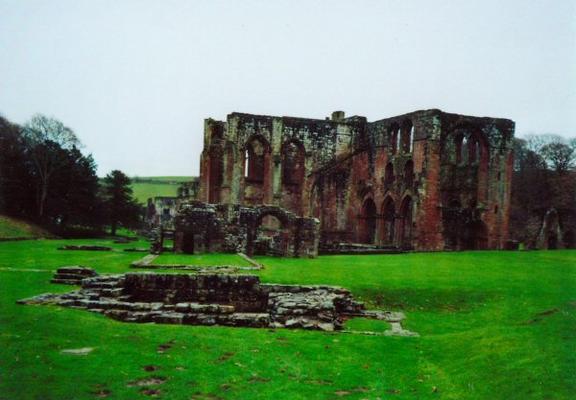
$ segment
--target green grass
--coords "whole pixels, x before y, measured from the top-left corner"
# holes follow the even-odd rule
[[[47,237],[52,237],[53,235],[39,227],[29,223],[10,217],[0,215],[0,239],[27,239]]]
[[[160,390],[162,399],[366,399],[573,399],[576,388],[576,251],[484,252],[322,257],[315,259],[258,258],[267,267],[258,273],[267,282],[341,285],[349,289],[371,307],[405,311],[407,328],[420,333],[419,339],[301,331],[120,323],[86,311],[44,306],[21,306],[14,303],[18,299],[46,292],[65,291],[71,287],[48,284],[52,270],[62,265],[79,264],[91,266],[102,272],[125,272],[130,262],[143,256],[117,251],[104,253],[56,251],[65,241],[0,242],[0,399],[95,399],[98,391],[109,391],[112,399],[146,399],[140,387],[128,387],[130,381],[154,375],[167,378],[164,384],[152,387]],[[387,329],[386,323],[359,319],[348,321],[348,329],[381,331]],[[60,350],[93,346],[94,351],[86,356],[61,355]],[[220,263],[222,255],[207,255],[202,261]],[[173,347],[163,353],[156,352],[159,345],[171,342]],[[145,365],[159,366],[158,371],[144,372]],[[77,241],[67,243],[111,243],[107,241]],[[198,256],[178,256],[196,263]],[[112,245],[116,250],[134,245]]]
[[[181,176],[160,176],[158,177],[134,177],[131,186],[135,197],[141,204],[146,204],[148,198],[163,196],[176,196],[178,187],[179,187],[180,183],[190,181],[193,177]]]

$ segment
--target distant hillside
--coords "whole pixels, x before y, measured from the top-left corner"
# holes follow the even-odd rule
[[[0,215],[0,240],[24,239],[47,238],[55,237],[51,233],[39,227],[29,223],[6,216]]]
[[[178,187],[181,183],[196,179],[195,177],[185,176],[161,176],[157,177],[132,177],[132,188],[136,199],[142,204],[146,204],[148,198],[162,196],[176,196]]]

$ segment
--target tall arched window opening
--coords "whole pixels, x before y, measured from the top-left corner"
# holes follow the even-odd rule
[[[459,134],[455,136],[454,141],[455,159],[457,165],[458,164],[462,163],[463,159],[462,154],[463,141],[464,137],[462,134]]]
[[[413,125],[410,120],[406,120],[402,125],[400,145],[399,146],[402,153],[410,153],[412,148]]]
[[[468,159],[470,164],[476,163],[480,161],[480,144],[478,139],[474,136],[472,136],[469,141],[468,146]]]
[[[246,145],[245,176],[246,180],[252,183],[262,183],[264,178],[264,170],[265,154],[266,146],[258,139],[254,139]]]

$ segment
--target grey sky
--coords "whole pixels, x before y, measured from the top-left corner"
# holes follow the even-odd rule
[[[56,1],[0,0],[0,114],[21,124],[37,111],[55,117],[74,129],[98,163],[100,175],[119,168],[131,175],[197,175],[204,117],[222,119],[232,111],[321,118],[338,109],[373,120],[425,108],[440,108],[449,112],[510,118],[517,122],[517,135],[532,133],[554,133],[576,137],[576,1],[486,1],[196,1]]]

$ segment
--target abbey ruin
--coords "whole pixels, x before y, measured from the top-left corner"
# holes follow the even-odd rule
[[[338,111],[325,120],[232,113],[225,121],[205,120],[198,201],[190,203],[176,219],[175,249],[190,252],[221,250],[315,256],[318,249],[325,252],[389,249],[428,251],[474,249],[503,249],[507,242],[513,156],[512,149],[515,122],[505,119],[465,116],[433,109],[419,111],[371,122],[360,116],[345,117],[344,112]],[[241,244],[233,249],[227,247],[231,243]]]

